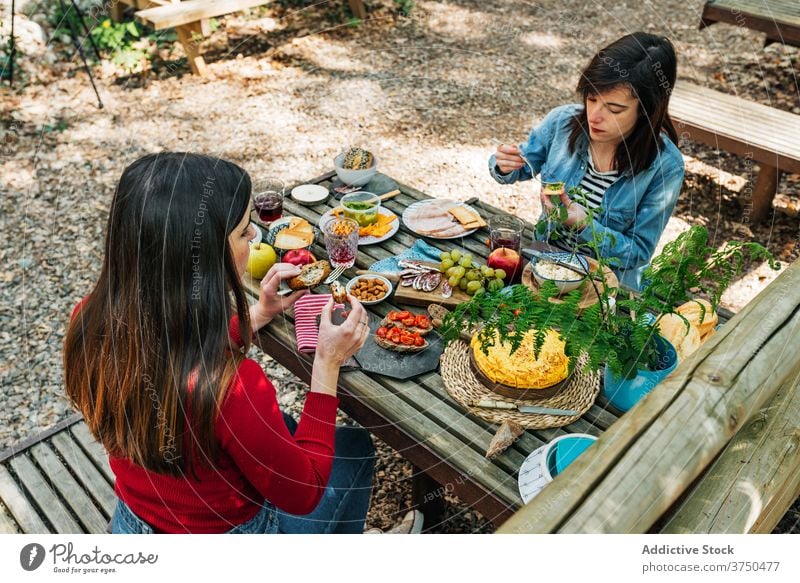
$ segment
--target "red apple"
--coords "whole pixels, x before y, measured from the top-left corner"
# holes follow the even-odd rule
[[[282,256],[282,261],[286,263],[290,263],[297,266],[302,266],[316,262],[317,260],[311,252],[306,249],[297,249],[288,251]]]
[[[522,271],[522,261],[519,253],[512,249],[502,247],[494,250],[488,257],[487,266],[496,269],[502,269],[509,275],[504,283],[509,284],[517,280]]]

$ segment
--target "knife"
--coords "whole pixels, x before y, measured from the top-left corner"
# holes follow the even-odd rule
[[[482,399],[470,405],[483,408],[517,410],[522,413],[530,413],[546,415],[565,416],[574,416],[579,415],[579,411],[573,410],[544,407],[528,405],[522,405],[489,399]]]
[[[537,259],[549,261],[581,275],[588,275],[587,271],[583,270],[582,266],[557,260],[540,251],[533,249],[522,249],[522,254]]]

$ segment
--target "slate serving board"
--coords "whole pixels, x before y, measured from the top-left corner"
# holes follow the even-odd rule
[[[439,361],[444,348],[442,339],[434,330],[425,336],[430,345],[424,350],[417,353],[400,353],[382,348],[375,343],[374,336],[380,325],[381,317],[375,314],[369,313],[370,338],[355,356],[362,370],[401,380],[407,379],[438,369]],[[344,321],[340,311],[336,311],[332,317],[333,323],[338,324]],[[421,311],[417,313],[425,313]]]

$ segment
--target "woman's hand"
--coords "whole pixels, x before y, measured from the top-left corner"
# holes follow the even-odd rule
[[[347,298],[352,307],[346,320],[340,325],[334,325],[331,320],[331,316],[334,305],[333,298],[324,306],[321,315],[315,360],[339,366],[358,351],[364,344],[369,336],[368,315],[362,304],[352,296],[348,294]]]
[[[524,159],[520,155],[520,149],[515,145],[510,145],[500,144],[495,154],[496,164],[502,174],[507,174],[515,170],[522,168],[526,164]]]
[[[258,302],[251,307],[250,312],[251,325],[254,330],[258,330],[267,324],[277,315],[289,308],[301,297],[307,294],[309,290],[300,290],[286,296],[278,295],[279,286],[281,281],[297,276],[301,271],[299,267],[288,263],[275,263],[261,280],[259,298]]]
[[[587,221],[588,216],[584,207],[570,199],[563,187],[559,193],[551,191],[547,194],[540,194],[540,200],[545,213],[549,214],[556,206],[552,199],[558,196],[559,202],[565,206],[567,210],[567,218],[563,222],[564,225],[578,229],[583,228]]]

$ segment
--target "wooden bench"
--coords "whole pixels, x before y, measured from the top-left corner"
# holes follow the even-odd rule
[[[795,0],[710,0],[705,3],[700,25],[700,30],[717,22],[727,23],[766,33],[765,45],[778,42],[795,46],[800,46],[800,3]]]
[[[125,4],[138,9],[135,13],[136,19],[156,30],[175,28],[188,60],[193,73],[205,76],[208,72],[205,62],[198,49],[200,39],[211,34],[209,19],[270,3],[270,0],[190,0],[181,2],[180,0],[120,0],[112,4],[111,17],[117,21],[121,20]],[[349,0],[352,13],[362,20],[366,17],[366,10],[362,0]]]
[[[680,81],[675,87],[670,103],[670,113],[681,138],[688,138],[744,157],[748,160],[758,162],[760,170],[754,187],[748,187],[751,200],[744,204],[754,222],[762,221],[770,211],[781,172],[800,173],[800,116],[746,100],[739,97]]]
[[[104,533],[117,502],[113,487],[114,480],[104,448],[93,439],[80,415],[74,415],[49,430],[0,454],[0,533]]]

